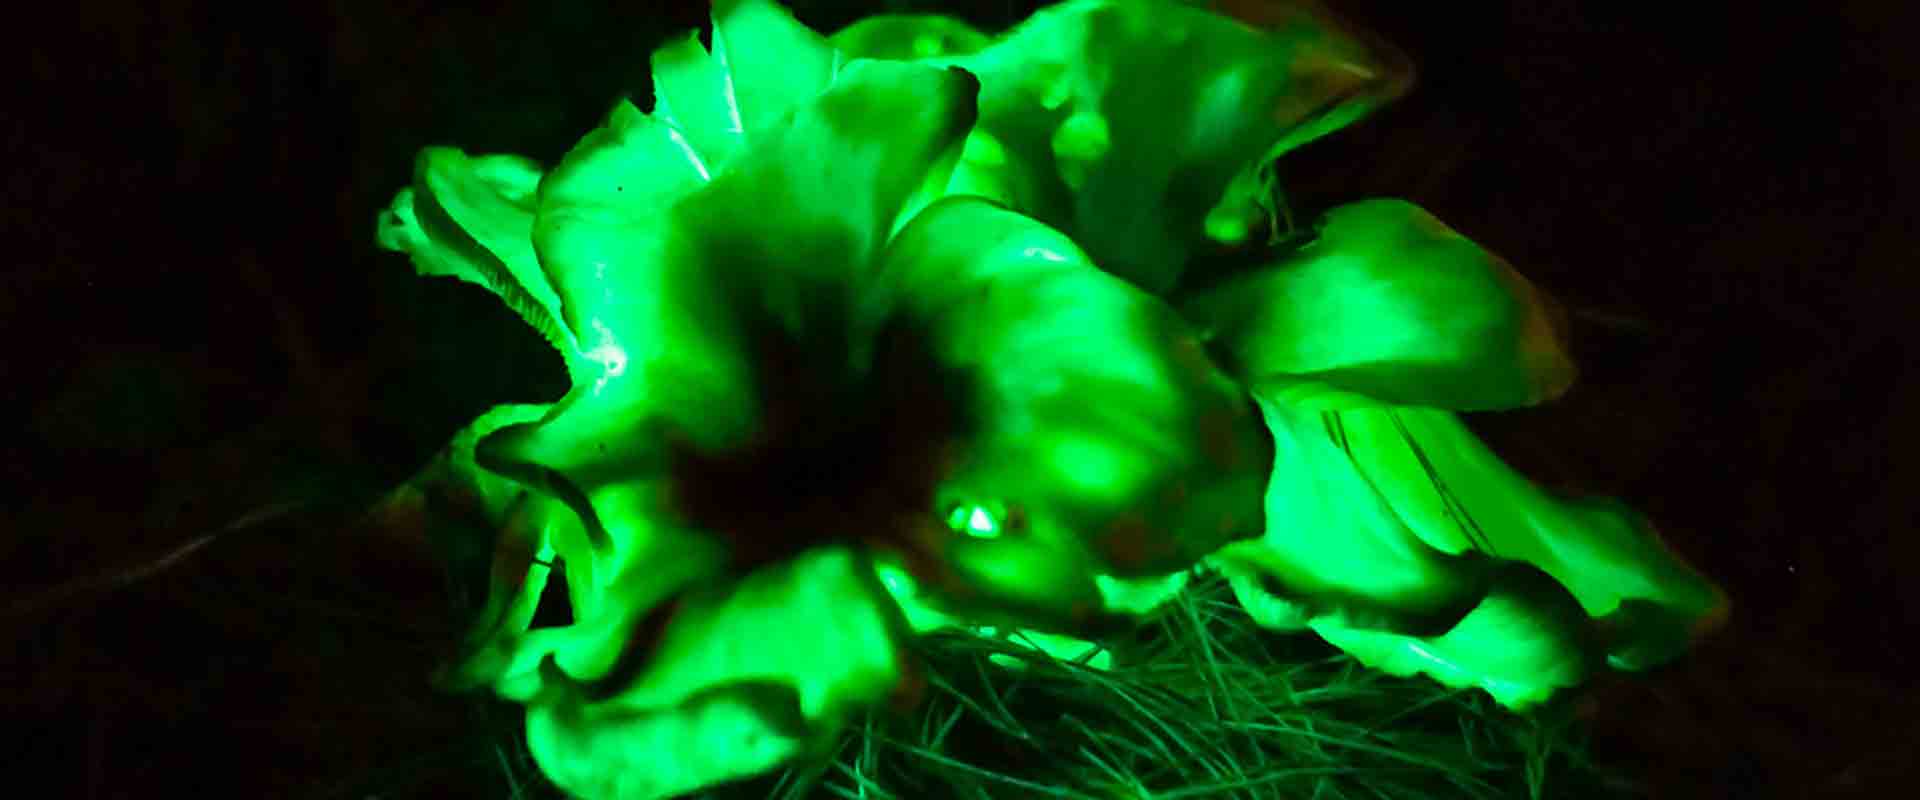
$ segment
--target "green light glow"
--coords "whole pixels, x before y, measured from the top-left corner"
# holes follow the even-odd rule
[[[971,504],[955,505],[947,515],[947,524],[951,530],[975,538],[990,539],[999,537],[1003,532],[999,514],[983,505]]]
[[[1176,573],[1232,538],[1257,533],[1266,437],[1241,388],[1202,355],[1196,335],[1168,304],[1100,270],[1072,238],[1031,218],[973,197],[943,197],[969,139],[975,164],[1007,157],[991,131],[976,135],[977,77],[938,65],[845,58],[769,1],[716,3],[712,54],[689,36],[655,53],[656,97],[651,113],[623,100],[550,171],[519,161],[433,148],[383,225],[382,243],[413,255],[423,274],[453,274],[491,287],[560,347],[574,369],[572,392],[553,405],[488,421],[459,440],[467,479],[511,488],[490,612],[442,683],[486,687],[527,706],[529,739],[540,765],[567,791],[594,797],[660,797],[759,772],[832,740],[853,711],[884,701],[913,669],[900,655],[913,629],[951,622],[1066,635],[1106,617],[1112,580]],[[574,618],[563,626],[529,629],[541,588],[559,572]],[[951,529],[935,525],[941,497],[991,498],[966,505]],[[1200,502],[1162,503],[1176,486]]]
[[[1540,403],[1565,391],[1574,372],[1546,298],[1502,261],[1414,205],[1374,199],[1330,210],[1313,242],[1268,267],[1247,273],[1182,303],[1259,398],[1277,449],[1263,538],[1229,545],[1208,559],[1229,578],[1244,607],[1263,625],[1280,630],[1313,630],[1368,664],[1399,675],[1426,674],[1451,686],[1483,688],[1509,707],[1528,707],[1583,679],[1602,663],[1639,670],[1669,660],[1727,613],[1725,595],[1663,547],[1643,519],[1608,503],[1556,499],[1513,472],[1471,434],[1451,410],[1502,409]]]
[[[966,532],[970,535],[980,538],[996,538],[1000,532],[997,524],[989,513],[983,508],[975,507],[967,518]]]
[[[1265,221],[1263,184],[1250,178],[1261,164],[1357,121],[1407,90],[1411,75],[1397,53],[1372,50],[1331,20],[1308,13],[1277,15],[1283,21],[1259,29],[1174,0],[1070,0],[1042,10],[1003,36],[928,58],[872,34],[881,28],[861,22],[834,36],[834,42],[856,58],[916,58],[963,67],[982,79],[980,128],[996,136],[1009,156],[1000,164],[964,162],[953,178],[954,190],[981,193],[1070,234],[1103,268],[1155,293],[1174,287],[1190,255]],[[968,30],[959,20],[916,16],[914,24],[944,31]]]
[[[1056,660],[1079,663],[1096,670],[1110,669],[1113,663],[1112,653],[1101,646],[1070,637],[1034,631],[1011,631],[1005,633],[1005,641],[1026,648]],[[990,662],[1008,669],[1021,669],[1027,666],[1027,659],[997,653],[989,656]],[[1000,631],[988,627],[980,629],[979,634],[990,637],[1001,635]]]
[[[962,21],[950,17],[926,14],[886,14],[866,18],[856,22],[829,37],[829,42],[840,51],[854,57],[893,59],[927,58],[943,56],[959,56],[977,51],[989,44],[989,38]]]
[[[1508,706],[1527,707],[1581,681],[1602,663],[1639,670],[1673,659],[1695,637],[1727,614],[1725,595],[1665,549],[1643,520],[1615,506],[1555,499],[1506,467],[1448,411],[1378,405],[1326,411],[1267,398],[1262,402],[1280,446],[1268,492],[1268,531],[1262,539],[1228,545],[1208,561],[1229,576],[1242,603],[1261,625],[1280,630],[1311,629],[1370,665],[1400,675],[1422,673],[1455,687],[1484,689]],[[1630,616],[1627,609],[1657,610]]]
[[[1098,112],[1082,111],[1070,116],[1056,128],[1050,144],[1062,180],[1069,189],[1077,191],[1085,185],[1089,172],[1111,151],[1111,141],[1107,122]]]
[[[1265,268],[1253,270],[1183,302],[1182,310],[1230,352],[1240,374],[1257,390],[1292,401],[1332,406],[1386,402],[1466,410],[1504,409],[1534,404],[1556,397],[1570,385],[1575,370],[1552,320],[1557,313],[1546,298],[1500,259],[1408,202],[1382,199],[1335,207],[1321,223],[1317,240]]]
[[[430,148],[379,224],[379,243],[410,255],[418,271],[487,286],[561,353],[573,387],[554,404],[497,408],[463,431],[419,479],[471,490],[494,525],[492,592],[444,686],[491,690],[528,708],[528,739],[541,766],[567,792],[594,798],[661,798],[760,773],[830,746],[854,714],[900,696],[914,672],[907,636],[963,627],[1100,669],[1114,657],[1084,637],[1117,617],[1146,615],[1183,589],[1197,566],[1224,572],[1248,614],[1270,629],[1313,631],[1377,668],[1485,690],[1510,707],[1535,703],[1605,664],[1638,669],[1670,658],[1725,611],[1725,596],[1661,547],[1647,523],[1614,505],[1552,498],[1505,467],[1461,426],[1454,412],[1527,406],[1560,394],[1574,374],[1547,298],[1496,257],[1405,201],[1371,200],[1333,209],[1312,242],[1206,291],[1168,297],[1194,251],[1245,238],[1261,220],[1267,160],[1357,119],[1405,87],[1392,61],[1309,14],[1263,30],[1168,0],[1074,0],[995,38],[940,17],[879,17],[822,38],[769,0],[717,0],[711,52],[691,33],[654,51],[651,110],[623,100],[551,170],[523,159]],[[569,624],[531,629],[542,590],[558,574],[572,607]]]

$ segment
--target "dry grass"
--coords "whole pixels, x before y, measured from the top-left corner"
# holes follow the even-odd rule
[[[1110,642],[1116,667],[1100,671],[1009,640],[963,632],[931,634],[918,647],[928,669],[928,700],[907,717],[876,711],[850,730],[830,758],[710,792],[712,800],[979,798],[1060,798],[1064,800],[1231,798],[1585,798],[1634,796],[1634,786],[1588,759],[1581,731],[1565,707],[1525,716],[1508,713],[1477,692],[1453,692],[1423,680],[1402,680],[1369,671],[1310,636],[1278,636],[1256,629],[1235,604],[1223,580],[1201,579],[1127,641]],[[494,768],[508,797],[557,797],[540,779],[512,726],[500,728]]]

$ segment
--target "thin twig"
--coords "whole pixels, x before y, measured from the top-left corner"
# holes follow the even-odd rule
[[[171,549],[155,558],[70,581],[6,607],[0,614],[0,618],[29,616],[87,594],[115,590],[152,577],[172,568],[226,534],[252,527],[310,505],[311,501],[286,501],[257,509],[215,531],[201,535]]]

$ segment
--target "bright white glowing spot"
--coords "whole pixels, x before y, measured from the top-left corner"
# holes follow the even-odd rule
[[[1451,667],[1451,663],[1447,660],[1441,657],[1419,644],[1408,644],[1407,646],[1410,652],[1419,657],[1436,665]]]
[[[1052,262],[1066,262],[1068,259],[1063,255],[1047,248],[1039,247],[1030,247],[1023,250],[1023,255],[1027,257],[1035,257]]]
[[[711,177],[707,168],[700,157],[678,129],[669,128],[669,135],[672,140],[683,152],[689,161],[695,168],[703,180],[711,181]]]
[[[628,364],[628,356],[625,350],[616,342],[610,329],[597,317],[589,322],[596,335],[597,343],[583,353],[585,358],[601,365],[604,372],[595,381],[594,392],[600,392],[610,379],[622,375]]]
[[[896,566],[888,564],[877,564],[874,571],[880,578],[885,588],[896,598],[911,597],[916,593],[914,584],[910,576],[903,570]]]
[[[743,125],[739,111],[735,89],[732,77],[731,69],[723,69],[724,78],[724,95],[729,116],[730,124],[729,133],[743,133]]]
[[[989,513],[984,508],[975,508],[969,517],[967,527],[969,532],[976,536],[989,537],[997,533],[994,521]]]
[[[603,365],[609,377],[617,377],[624,373],[627,364],[625,352],[615,345],[603,345],[593,349],[588,353],[589,357]]]

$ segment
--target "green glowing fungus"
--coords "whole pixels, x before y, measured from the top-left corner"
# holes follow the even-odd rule
[[[1098,667],[1113,663],[1092,638],[1180,592],[1196,567],[1224,572],[1248,613],[1269,629],[1313,631],[1376,668],[1484,690],[1522,708],[1602,667],[1641,668],[1670,658],[1726,611],[1723,595],[1664,548],[1644,520],[1610,503],[1553,498],[1511,471],[1465,429],[1456,412],[1516,408],[1557,397],[1574,377],[1548,298],[1495,256],[1405,201],[1365,200],[1328,211],[1304,245],[1273,251],[1263,266],[1195,291],[1181,285],[1193,256],[1263,225],[1268,166],[1276,156],[1360,118],[1407,86],[1401,61],[1312,13],[1285,14],[1254,24],[1169,0],[1075,0],[992,38],[942,17],[875,17],[825,39],[767,0],[717,0],[710,51],[691,33],[655,50],[650,111],[623,100],[551,170],[524,159],[430,147],[380,223],[381,244],[409,254],[419,271],[488,286],[561,353],[572,388],[553,404],[499,408],[469,426],[421,478],[471,493],[494,526],[492,591],[446,686],[485,687],[526,706],[529,741],[543,769],[568,792],[595,798],[662,798],[770,769],[827,748],[855,712],[912,695],[906,636],[959,624]],[[543,591],[557,578],[571,619],[534,627]]]
[[[1412,75],[1399,54],[1345,33],[1345,27],[1291,4],[1257,26],[1174,0],[1075,0],[1047,8],[984,46],[970,45],[924,60],[961,67],[981,78],[980,127],[998,146],[998,159],[964,159],[954,177],[954,189],[991,197],[1070,234],[1105,269],[1155,293],[1175,287],[1191,256],[1224,239],[1239,242],[1267,215],[1265,184],[1256,176],[1274,158],[1357,121],[1404,92]],[[904,58],[910,55],[872,36],[875,29],[862,22],[835,35],[833,41],[855,57]],[[930,17],[889,17],[890,30],[922,29],[943,36],[965,27],[955,19]]]
[[[1545,296],[1498,258],[1409,203],[1376,199],[1336,208],[1323,219],[1311,244],[1183,302],[1183,308],[1259,398],[1277,448],[1264,538],[1231,544],[1212,557],[1255,618],[1273,629],[1310,628],[1369,664],[1401,675],[1423,673],[1454,686],[1483,688],[1509,706],[1526,707],[1579,682],[1602,663],[1637,670],[1671,659],[1701,630],[1727,613],[1721,592],[1668,551],[1643,519],[1611,503],[1554,498],[1510,470],[1466,428],[1452,411],[1506,409],[1539,403],[1564,393],[1575,374]]]
[[[1268,445],[1255,408],[1170,305],[1096,268],[1073,238],[981,198],[942,195],[974,124],[978,79],[961,69],[843,57],[771,2],[717,2],[711,55],[689,36],[654,55],[657,93],[651,114],[623,101],[551,171],[517,159],[432,148],[382,224],[382,242],[412,254],[424,274],[451,274],[491,287],[561,351],[572,371],[573,389],[551,406],[493,413],[460,439],[444,468],[482,485],[503,528],[495,591],[466,658],[444,676],[449,686],[485,686],[528,707],[529,742],[545,771],[567,790],[591,797],[658,797],[761,771],[830,743],[850,715],[897,692],[912,669],[900,646],[918,614],[1072,633],[1107,623],[1104,584],[1179,571],[1232,539],[1258,535]],[[572,620],[556,627],[529,628],[542,586],[555,574],[565,582]],[[1156,503],[1176,488],[1196,502]]]

